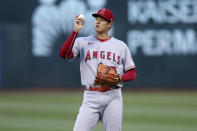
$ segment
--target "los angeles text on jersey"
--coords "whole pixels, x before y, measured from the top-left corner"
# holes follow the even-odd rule
[[[88,50],[85,56],[85,62],[89,60],[101,58],[100,59],[112,60],[110,61],[116,62],[119,66],[120,62],[120,56],[119,56],[115,53],[113,53],[109,51],[91,51],[91,52]]]

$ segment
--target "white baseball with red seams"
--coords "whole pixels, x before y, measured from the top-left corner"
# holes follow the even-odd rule
[[[77,17],[80,19],[85,19],[85,16],[82,14],[81,14]]]

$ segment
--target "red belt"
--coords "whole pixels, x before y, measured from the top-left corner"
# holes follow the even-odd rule
[[[121,88],[117,86],[112,87],[108,86],[92,87],[89,87],[89,88],[85,86],[84,85],[84,90],[87,91],[95,91],[104,92],[116,89],[117,89]]]

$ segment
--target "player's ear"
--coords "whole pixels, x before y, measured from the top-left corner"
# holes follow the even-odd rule
[[[111,29],[112,25],[112,23],[110,22],[107,24],[109,25],[109,29]]]
[[[112,23],[110,21],[110,29],[112,27]]]

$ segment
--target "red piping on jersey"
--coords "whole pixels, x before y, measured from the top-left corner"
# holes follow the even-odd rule
[[[133,68],[129,70],[123,75],[122,76],[122,81],[125,82],[133,80],[136,78],[136,70],[137,69]]]
[[[75,41],[78,34],[78,32],[73,31],[71,35],[69,37],[64,43],[61,48],[60,51],[59,55],[63,58],[68,58],[69,59],[73,58],[73,54],[72,49]]]
[[[131,69],[135,67],[131,66],[127,68],[126,67],[125,72],[126,72]]]
[[[110,37],[106,39],[100,39],[95,37],[97,36],[94,36],[95,38],[101,42],[104,42],[109,40],[113,37],[110,36]]]

